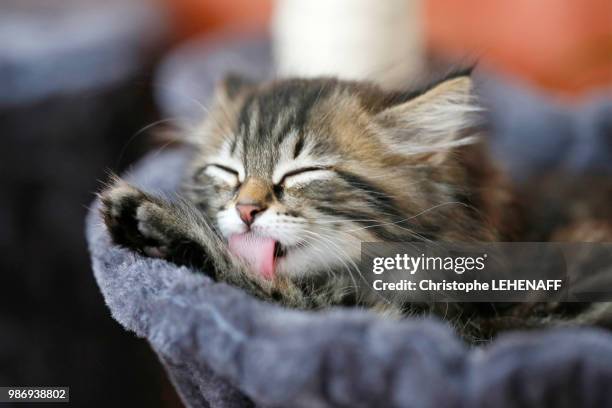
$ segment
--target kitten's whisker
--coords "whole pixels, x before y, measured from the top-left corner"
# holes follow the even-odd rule
[[[357,220],[345,219],[334,222],[341,224],[349,224],[358,221],[362,222],[366,222],[379,223],[368,226],[356,228],[354,228],[344,231],[344,233],[353,232],[357,232],[370,229],[376,227],[395,224],[394,226],[400,229],[412,237],[417,238],[421,241],[431,242],[431,240],[423,236],[417,232],[408,228],[396,224],[403,222],[402,220],[394,222],[389,222],[380,224],[380,220],[376,219],[361,219]],[[318,227],[324,230],[332,231],[334,232],[340,230],[322,227]]]
[[[410,217],[407,217],[399,220],[380,223],[379,220],[370,219],[360,219],[350,220],[352,219],[337,220],[329,221],[332,222],[342,222],[340,221],[357,222],[359,221],[364,222],[376,222],[376,224],[355,228],[348,231],[352,232],[379,227],[393,225],[406,231],[413,234],[419,234],[416,232],[408,229],[399,225],[398,224],[415,219],[427,213],[445,206],[452,205],[461,205],[470,208],[470,206],[462,202],[456,201],[450,201],[442,203],[433,206],[418,213]],[[383,213],[389,215],[393,214],[384,213]]]
[[[334,247],[342,254],[346,256],[347,259],[351,264],[357,274],[365,284],[367,287],[369,284],[368,280],[362,274],[360,269],[354,261],[346,252],[343,248],[337,245],[333,240],[326,237],[321,234],[311,231],[303,231],[312,234],[318,237]],[[356,289],[360,288],[359,287],[356,282],[353,275],[352,270],[344,261],[343,263],[346,268],[354,284]],[[377,296],[387,304],[392,304],[389,300],[383,297],[381,293],[375,292]],[[342,260],[339,256],[338,259]],[[333,255],[337,256],[336,254]]]
[[[154,127],[162,124],[167,123],[175,122],[180,123],[182,119],[175,117],[170,117],[155,121],[149,124],[144,126],[132,135],[123,145],[119,153],[118,158],[116,162],[116,167],[119,167],[127,149],[134,140],[145,132]]]
[[[209,111],[203,103],[192,96],[183,92],[182,92],[175,88],[167,85],[161,84],[157,84],[152,86],[157,89],[169,91],[195,104],[204,111],[205,115],[209,113]]]
[[[344,255],[356,270],[359,271],[359,269],[350,256],[340,247],[334,242],[330,239],[327,238],[322,235],[312,231],[304,230],[303,232],[313,235],[315,239],[319,239],[333,246]],[[340,256],[334,252],[331,253],[340,260],[347,270],[351,276],[354,282],[356,288],[358,287],[356,282],[352,276],[351,267],[347,265],[345,260]]]

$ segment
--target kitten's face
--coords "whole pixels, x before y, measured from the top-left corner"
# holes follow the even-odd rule
[[[423,109],[421,104],[406,107],[410,102],[395,102],[399,95],[387,95],[374,88],[327,80],[294,80],[224,92],[220,102],[197,138],[202,153],[194,161],[191,179],[184,185],[189,196],[207,212],[223,237],[227,239],[231,252],[246,261],[254,272],[268,279],[280,274],[292,277],[335,271],[339,268],[356,271],[362,241],[413,241],[433,238],[438,229],[425,218],[419,219],[419,212],[451,199],[452,189],[448,184],[459,175],[437,173],[435,168],[447,155],[439,149],[446,142],[445,152],[457,139],[440,139],[435,149],[421,146],[427,138],[415,122],[411,131],[412,144],[402,144],[405,110]]]

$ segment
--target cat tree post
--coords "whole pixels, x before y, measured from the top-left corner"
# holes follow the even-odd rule
[[[423,50],[420,32],[420,1],[414,0],[284,0],[277,2],[272,25],[274,49],[277,66],[280,76],[300,76],[311,77],[324,75],[335,76],[345,79],[374,81],[387,88],[404,87],[423,66]]]

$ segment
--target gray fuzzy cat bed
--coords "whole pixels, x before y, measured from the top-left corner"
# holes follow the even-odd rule
[[[112,245],[94,203],[88,216],[87,235],[96,278],[113,317],[126,328],[149,342],[164,364],[185,404],[190,407],[336,407],[612,407],[612,334],[594,329],[559,330],[505,335],[485,347],[468,349],[442,321],[427,318],[392,321],[373,313],[354,309],[335,309],[323,312],[289,310],[253,298],[236,288],[213,281],[201,273],[157,259],[151,259]],[[149,192],[173,192],[187,154],[184,150],[152,154],[140,163],[128,178]]]

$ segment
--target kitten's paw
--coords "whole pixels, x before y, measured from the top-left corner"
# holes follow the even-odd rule
[[[161,205],[145,193],[119,179],[115,184],[100,195],[102,204],[101,212],[105,223],[115,243],[132,249],[153,257],[166,257],[172,238],[169,233],[170,228],[164,225],[169,224],[167,215]]]

